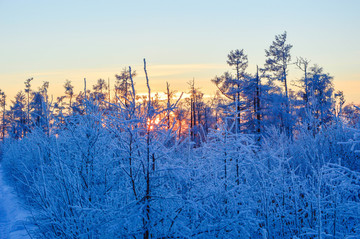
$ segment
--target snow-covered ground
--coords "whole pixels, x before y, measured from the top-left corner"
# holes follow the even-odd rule
[[[21,206],[12,189],[12,188],[7,185],[4,180],[4,176],[1,163],[0,166],[0,239],[25,239],[30,238],[25,228],[26,222],[26,218],[28,214]]]

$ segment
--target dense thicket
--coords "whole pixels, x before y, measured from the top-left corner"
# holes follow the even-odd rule
[[[47,92],[49,84],[45,82],[36,92],[31,87],[32,78],[25,81],[25,93],[19,92],[7,111],[5,94],[0,91],[0,104],[2,115],[2,162],[9,178],[30,210],[36,230],[31,232],[34,238],[352,238],[360,235],[360,199],[359,108],[355,106],[344,106],[343,93],[334,91],[331,76],[317,65],[310,67],[308,60],[299,57],[295,65],[305,74],[298,84],[298,92],[289,88],[288,70],[291,62],[290,51],[292,46],[286,42],[286,33],[278,35],[266,53],[266,64],[253,75],[246,72],[248,60],[244,50],[231,51],[228,57],[228,65],[235,68],[235,75],[228,71],[212,80],[219,89],[219,93],[208,101],[192,80],[189,84],[189,97],[176,99],[170,85],[166,85],[166,100],[151,94],[145,60],[144,65],[149,95],[137,97],[134,84],[135,72],[125,68],[116,78],[114,92],[110,88],[110,82],[100,79],[91,91],[84,86],[84,91],[76,95],[70,81],[65,82],[65,95],[51,103]]]

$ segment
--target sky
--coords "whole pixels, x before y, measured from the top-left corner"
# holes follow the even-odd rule
[[[256,65],[263,66],[265,59],[265,51],[270,45],[276,35],[287,31],[289,43],[293,45],[291,54],[294,61],[299,57],[304,57],[321,66],[334,77],[335,89],[344,91],[347,102],[360,103],[360,0],[312,0],[294,1],[290,0],[218,1],[119,1],[104,0],[100,1],[82,1],[0,0],[0,87],[11,99],[18,90],[24,89],[24,82],[27,78],[34,77],[33,87],[37,88],[45,81],[50,81],[50,93],[56,96],[63,94],[63,85],[66,79],[71,80],[77,92],[83,89],[83,79],[87,78],[87,85],[95,84],[98,78],[109,79],[114,84],[116,74],[129,65],[139,73],[135,80],[138,92],[145,92],[145,80],[143,70],[143,58],[147,59],[147,68],[153,92],[164,92],[167,80],[172,89],[185,92],[189,89],[187,83],[194,78],[197,87],[207,94],[213,94],[217,88],[211,83],[211,79],[225,71],[232,70],[226,63],[227,54],[233,49],[244,49],[249,59],[248,73],[255,73]],[[291,80],[299,80],[301,72],[292,64],[289,74]]]

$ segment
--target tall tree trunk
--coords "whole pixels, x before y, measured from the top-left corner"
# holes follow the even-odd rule
[[[261,121],[260,104],[260,81],[258,71],[258,67],[257,65],[256,83],[256,90],[255,103],[256,125],[256,133],[258,134],[257,141],[258,142],[260,141],[261,135],[260,137],[261,131]]]
[[[237,114],[236,112],[237,120],[237,124],[236,131],[237,133],[241,132],[241,114],[240,97],[240,71],[238,63],[236,66],[237,78],[237,86],[236,103],[236,108]]]
[[[170,86],[168,82],[166,82],[167,92],[167,127],[168,131],[170,128],[170,113],[171,101],[170,103],[171,98],[169,97],[171,97],[170,92]]]
[[[149,123],[146,128],[146,153],[146,183],[145,202],[145,215],[143,225],[144,223],[144,231],[143,238],[145,239],[149,239],[150,237],[150,184],[150,123]],[[146,123],[151,121],[150,109],[151,107],[151,93],[149,83],[149,81],[146,68],[146,62],[144,58],[144,68],[146,79],[147,86],[148,90],[148,99],[147,112],[147,116]],[[153,164],[155,164],[155,161],[153,161]]]
[[[290,122],[291,124],[290,117],[290,102],[288,94],[288,88],[287,79],[286,68],[284,65],[283,70],[283,76],[285,92],[285,120],[284,118],[285,131],[288,137],[292,138],[292,132]]]

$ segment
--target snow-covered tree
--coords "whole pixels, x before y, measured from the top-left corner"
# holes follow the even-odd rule
[[[273,41],[268,50],[265,50],[266,56],[266,61],[264,69],[270,81],[278,81],[282,83],[284,87],[282,93],[283,99],[281,104],[283,104],[283,108],[280,120],[281,120],[281,128],[282,126],[289,137],[292,132],[292,124],[290,114],[291,114],[291,110],[289,94],[288,69],[291,60],[291,56],[290,52],[292,45],[287,43],[287,33],[285,32],[275,36],[275,41]]]

